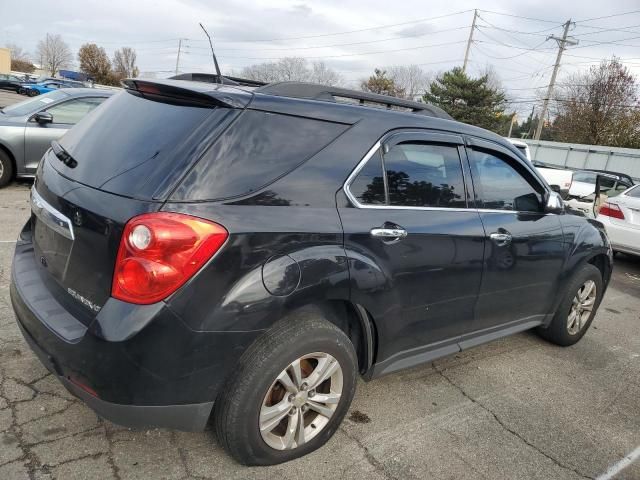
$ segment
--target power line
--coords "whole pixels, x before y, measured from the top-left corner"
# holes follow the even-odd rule
[[[446,32],[470,28],[466,25],[461,27],[456,27],[424,33],[401,36],[391,37],[383,39],[346,43],[333,44],[313,46],[297,47],[269,48],[265,49],[261,49],[258,51],[280,51],[303,50],[329,48],[360,45],[378,43],[409,38],[421,37]],[[218,49],[218,51],[256,51],[256,49]],[[197,47],[189,47],[195,49],[203,49],[208,50],[207,47]]]
[[[387,53],[392,53],[404,51],[417,50],[425,48],[429,48],[446,46],[464,43],[466,42],[462,40],[460,41],[446,42],[437,44],[423,45],[413,47],[409,47],[397,49],[385,50],[347,54],[316,56],[299,56],[299,58],[310,59],[319,59],[317,60],[332,58],[352,57],[369,55]],[[268,61],[273,60],[281,60],[287,57],[251,57],[227,56],[227,58],[237,59],[258,60]],[[205,55],[203,54],[195,53],[193,55]]]
[[[636,28],[640,27],[640,23],[639,25],[634,25],[626,27],[612,28],[603,28],[598,31],[594,32],[588,32],[576,34],[572,36],[577,37],[588,35],[595,35],[600,34],[606,32],[613,32],[636,33],[640,33],[640,32],[631,30],[628,29]]]
[[[515,18],[523,19],[540,22],[547,23],[553,23],[557,25],[561,25],[560,23],[554,20],[536,18],[532,17],[522,16],[518,15],[499,12],[489,10],[479,9],[480,13],[481,12],[497,15],[505,16]]]
[[[447,14],[432,17],[428,17],[404,22],[382,25],[360,29],[339,32],[311,35],[292,37],[283,37],[267,39],[254,39],[248,40],[225,41],[216,42],[220,44],[229,43],[246,43],[269,42],[273,42],[289,40],[296,40],[343,35],[362,32],[407,25],[425,22],[449,17],[464,14],[472,11],[472,9],[468,9]]]
[[[585,22],[596,20],[611,18],[619,16],[623,16],[638,13],[640,13],[640,10],[635,10],[631,11],[625,12],[620,13],[603,16],[597,17],[588,18],[588,19],[577,20],[576,23],[580,23]]]

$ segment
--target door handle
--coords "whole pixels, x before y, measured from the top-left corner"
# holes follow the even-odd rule
[[[379,238],[383,240],[398,240],[407,237],[407,232],[405,229],[396,227],[397,228],[375,228],[371,229],[370,233],[372,237]]]
[[[491,240],[498,246],[506,246],[510,244],[512,240],[512,236],[510,233],[506,232],[494,232],[496,233],[491,233],[490,236]]]

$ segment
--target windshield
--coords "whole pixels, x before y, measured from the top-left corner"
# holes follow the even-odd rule
[[[28,115],[35,112],[49,104],[67,97],[69,96],[61,91],[55,91],[35,97],[30,98],[26,100],[4,108],[2,112],[9,115],[20,116]]]
[[[595,186],[596,180],[596,176],[598,176],[594,173],[586,172],[576,172],[573,176],[573,181],[594,184]]]

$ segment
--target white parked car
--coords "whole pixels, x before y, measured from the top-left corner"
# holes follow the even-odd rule
[[[572,184],[569,193],[569,199],[565,202],[572,208],[580,211],[590,218],[595,218],[594,209],[594,204],[596,184],[596,180],[599,175],[600,179],[600,191],[604,198],[611,198],[615,197],[632,186],[634,181],[627,175],[610,172],[585,170],[574,172]]]
[[[552,168],[542,167],[534,164],[535,167],[551,187],[557,186],[560,194],[563,198],[567,198],[570,188],[572,187],[573,175],[572,171],[559,168]],[[520,140],[504,137],[523,153],[527,160],[532,161],[529,147],[527,143]]]
[[[640,185],[636,185],[621,193],[613,198],[608,198],[601,205],[597,218],[600,221],[604,224],[608,235],[612,245],[613,250],[636,255],[640,255]]]

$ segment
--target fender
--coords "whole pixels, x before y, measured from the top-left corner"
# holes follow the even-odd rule
[[[603,281],[606,289],[610,279],[613,263],[613,255],[610,243],[602,223],[596,220],[566,213],[562,218],[562,225],[564,232],[564,239],[567,251],[564,269],[559,279],[559,285],[565,285],[578,269],[598,256],[602,256],[607,259]],[[550,322],[566,292],[566,288],[560,288],[553,304],[553,310],[548,314],[545,325]]]

